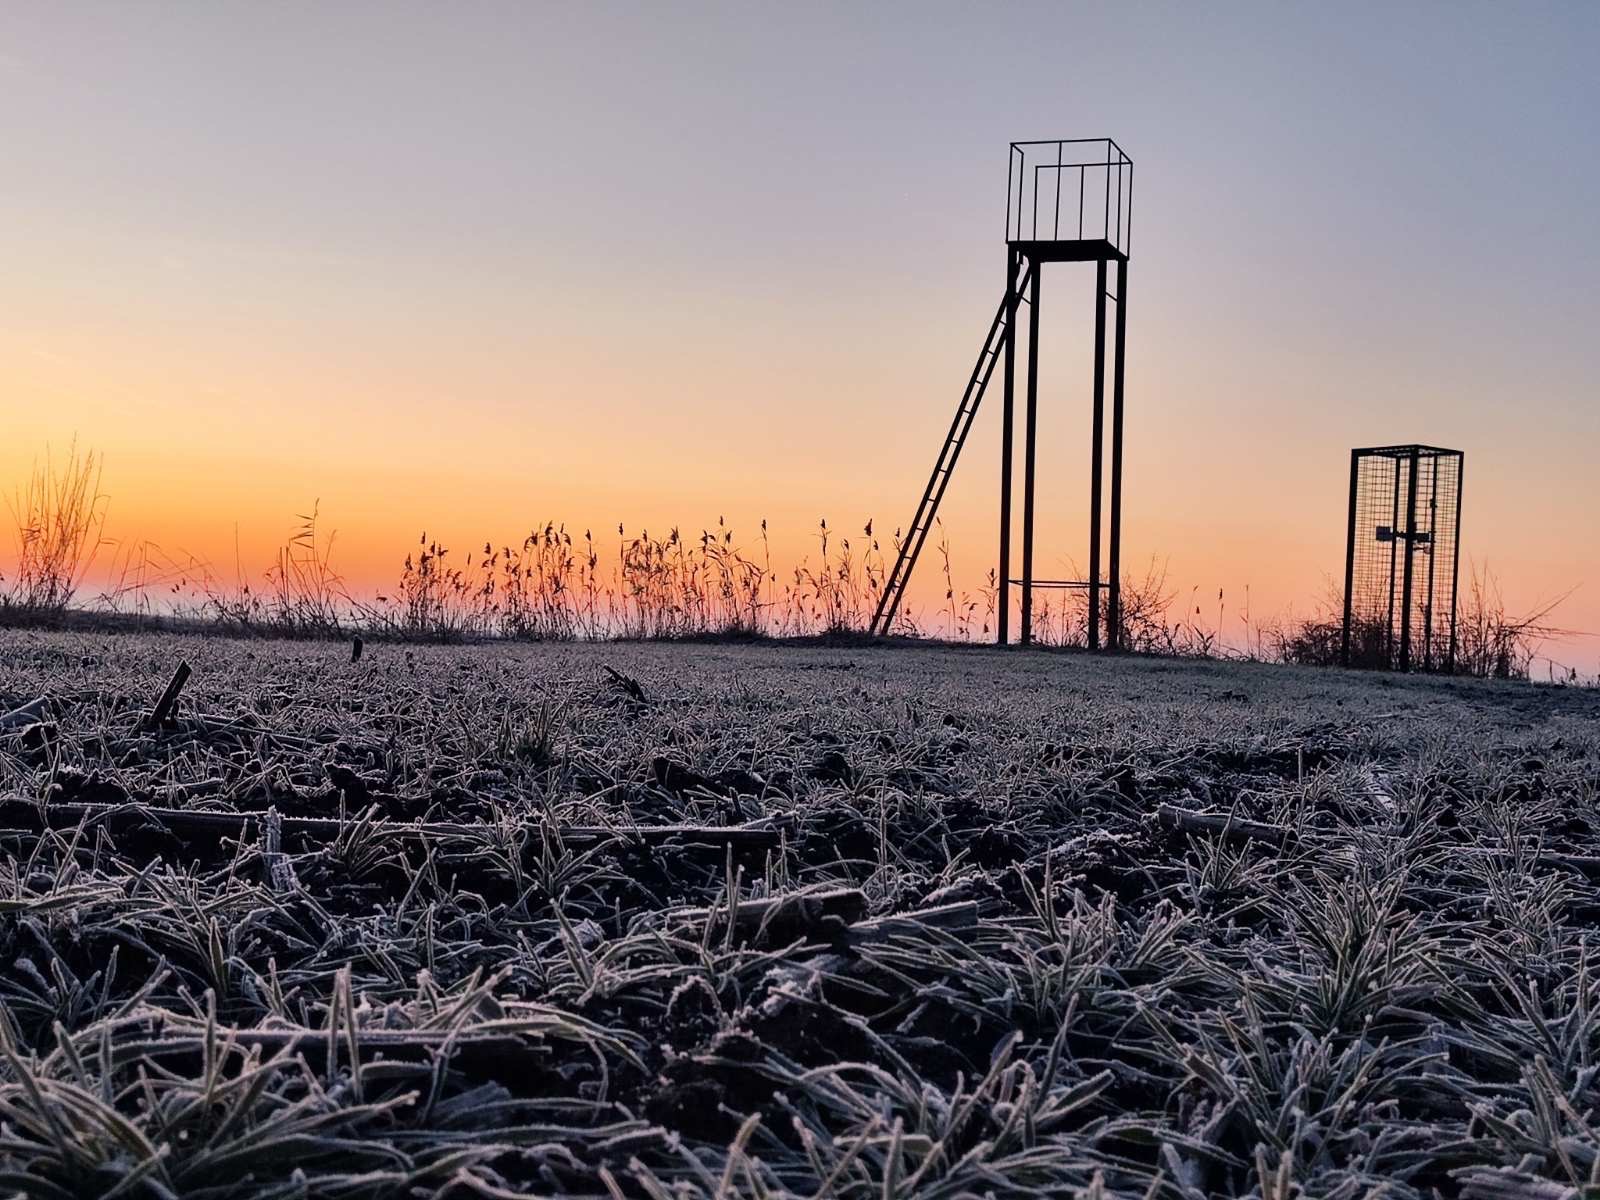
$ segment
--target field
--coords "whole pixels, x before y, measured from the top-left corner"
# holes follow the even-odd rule
[[[0,1192],[38,1197],[411,1196],[1225,1196],[1577,1196],[1600,1179],[1600,812],[1600,693],[1208,662],[904,647],[659,644],[433,647],[320,643],[0,632],[0,714],[43,700],[0,726]],[[151,713],[180,660],[194,667],[172,719]]]

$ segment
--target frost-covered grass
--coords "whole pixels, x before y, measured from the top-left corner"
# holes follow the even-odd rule
[[[40,1196],[925,1196],[1070,1194],[1319,1196],[1566,1195],[1600,1173],[1600,967],[1590,946],[1600,906],[1600,694],[1231,664],[947,649],[665,645],[373,647],[355,664],[340,644],[0,633],[0,714],[45,696],[44,712],[1,729],[0,895],[0,1192]],[[127,804],[281,814],[219,839],[101,815],[41,834],[41,805]],[[764,829],[776,847],[724,847],[711,832],[645,845],[626,831],[659,824]],[[140,724],[181,658],[195,667],[172,728]],[[294,833],[303,815],[344,819],[327,840]],[[617,828],[615,839],[560,835],[576,826]],[[760,920],[754,901],[801,896]]]

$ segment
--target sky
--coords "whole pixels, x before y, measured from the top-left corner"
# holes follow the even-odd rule
[[[1163,565],[1174,589],[1212,614],[1222,589],[1230,640],[1246,593],[1258,618],[1310,610],[1342,571],[1349,448],[1420,440],[1465,451],[1463,552],[1495,572],[1514,611],[1568,592],[1558,623],[1600,632],[1600,220],[1600,7],[1592,4],[1222,5],[841,4],[60,4],[10,0],[0,18],[0,488],[9,496],[38,457],[77,441],[104,453],[111,535],[259,568],[313,503],[338,537],[335,563],[355,586],[382,587],[423,530],[457,546],[513,540],[549,519],[599,529],[729,524],[748,541],[767,518],[780,555],[815,554],[815,523],[889,530],[908,521],[1003,288],[1006,146],[1017,139],[1114,136],[1138,165],[1129,284],[1124,563]],[[1058,264],[1044,275],[1041,347],[1038,574],[1056,577],[1085,562],[1093,267]],[[943,511],[959,586],[976,590],[996,556],[999,404],[989,397]],[[1600,638],[1563,638],[1551,655],[1589,671],[1600,664]],[[925,558],[922,599],[939,587]]]

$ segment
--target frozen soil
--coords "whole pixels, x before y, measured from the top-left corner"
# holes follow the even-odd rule
[[[420,647],[258,642],[191,637],[0,632],[0,715],[45,700],[0,727],[0,1193],[34,1196],[961,1196],[965,1195],[1574,1196],[1600,1176],[1600,970],[1592,950],[1600,907],[1600,692],[1247,665],[952,648],[665,644]],[[194,666],[173,721],[152,726],[148,714],[180,660]],[[256,814],[219,830],[192,812]]]

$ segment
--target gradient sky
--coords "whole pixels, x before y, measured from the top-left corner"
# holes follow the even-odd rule
[[[1466,450],[1464,552],[1494,568],[1514,609],[1577,587],[1557,619],[1600,631],[1600,5],[1249,5],[9,4],[0,14],[0,485],[8,494],[38,453],[77,437],[106,453],[112,532],[232,562],[235,537],[257,567],[315,499],[339,536],[338,563],[357,584],[388,582],[420,529],[459,545],[512,539],[548,518],[599,528],[770,524],[788,558],[805,552],[816,520],[888,530],[907,521],[1002,287],[1005,148],[1011,139],[1113,135],[1139,164],[1130,283],[1125,562],[1165,561],[1173,584],[1265,615],[1309,608],[1341,570],[1349,446],[1419,440]],[[1092,268],[1061,265],[1044,277],[1039,573],[1084,561]],[[994,558],[998,404],[986,408],[946,504],[959,581],[975,588]],[[1600,639],[1576,639],[1558,655],[1592,671]]]

